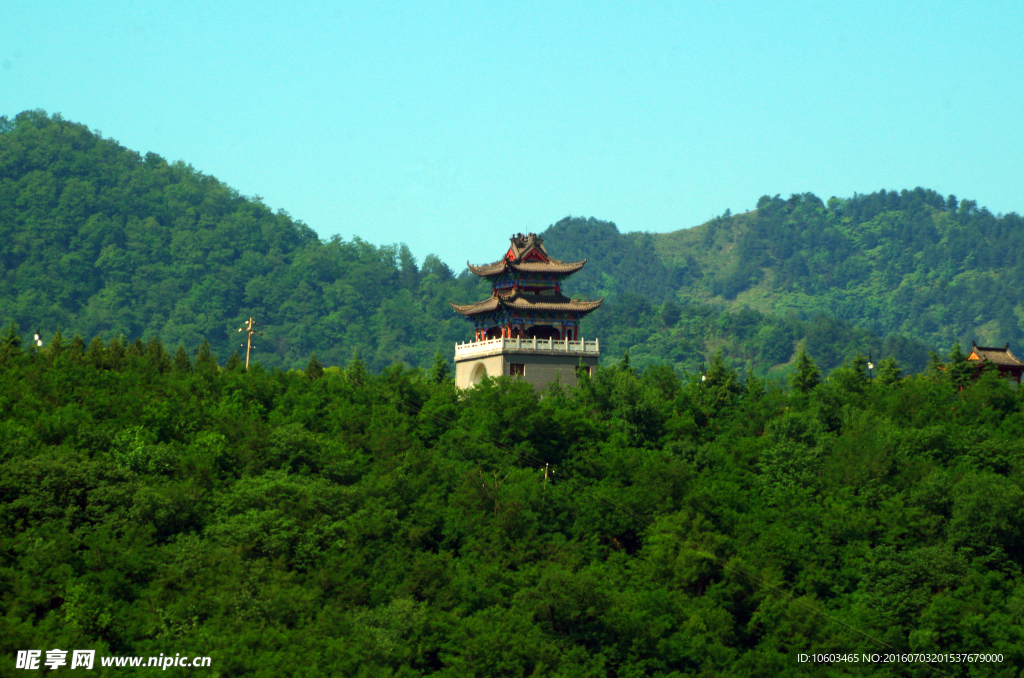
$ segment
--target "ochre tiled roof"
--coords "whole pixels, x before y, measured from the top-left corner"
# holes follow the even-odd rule
[[[978,360],[985,360],[993,363],[999,365],[1024,368],[1024,363],[1018,359],[1010,352],[1008,343],[1003,347],[983,347],[975,345],[972,340],[972,354],[976,355]]]
[[[536,295],[526,294],[516,291],[504,296],[496,296],[473,304],[461,305],[450,302],[452,309],[463,315],[468,316],[494,311],[503,308],[525,311],[556,311],[589,312],[600,306],[603,300],[587,301],[571,299],[562,295]]]
[[[471,273],[484,277],[490,277],[509,271],[527,273],[558,273],[571,274],[581,269],[586,264],[586,259],[576,262],[566,262],[552,258],[547,252],[541,237],[532,233],[525,235],[520,233],[510,237],[511,245],[505,258],[490,264],[475,266],[466,262]]]
[[[476,275],[483,277],[489,277],[508,271],[527,273],[559,273],[572,274],[582,269],[587,260],[575,262],[564,262],[552,260],[548,262],[532,261],[517,263],[503,259],[497,262],[481,266],[475,266],[467,263],[469,270]]]

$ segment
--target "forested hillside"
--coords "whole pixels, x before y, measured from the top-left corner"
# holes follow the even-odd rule
[[[427,257],[420,267],[405,247],[376,247],[361,241],[320,241],[311,229],[282,212],[276,213],[181,162],[170,164],[152,153],[143,157],[78,125],[34,111],[0,124],[0,318],[13,319],[26,330],[41,328],[48,337],[59,327],[66,335],[159,338],[173,347],[180,342],[191,350],[207,339],[222,362],[237,348],[237,329],[250,314],[263,324],[257,359],[268,365],[302,366],[314,350],[326,363],[345,363],[357,349],[374,370],[398,360],[426,365],[440,347],[450,351],[455,341],[468,336],[462,321],[453,317],[446,299],[480,296],[475,279],[456,280],[451,270],[435,257]]]
[[[0,124],[0,319],[16,321],[27,334],[37,329],[49,338],[59,327],[66,336],[159,340],[191,351],[207,340],[222,365],[238,347],[237,328],[251,315],[262,324],[255,359],[267,366],[301,367],[314,351],[325,364],[345,364],[356,351],[374,372],[396,361],[426,367],[439,349],[450,357],[454,343],[472,336],[468,324],[450,311],[447,300],[470,301],[483,298],[490,289],[464,271],[459,276],[433,255],[418,263],[404,245],[377,247],[359,240],[319,240],[311,229],[181,162],[171,164],[151,153],[143,157],[75,123],[34,110]],[[619,360],[628,349],[635,366],[664,363],[693,372],[720,348],[734,365],[763,374],[790,371],[797,346],[802,342],[826,370],[857,354],[894,355],[910,372],[924,369],[928,346],[910,324],[891,331],[866,316],[846,317],[826,304],[827,287],[794,313],[786,305],[740,304],[712,294],[728,271],[729,234],[754,217],[725,218],[681,235],[619,234],[613,224],[593,220],[564,220],[545,231],[553,254],[561,258],[588,257],[591,263],[566,285],[572,295],[609,297],[605,305],[588,319],[583,331],[602,340],[605,360]],[[495,249],[500,252],[509,233],[495,230]],[[678,238],[695,240],[684,247],[671,248]],[[793,214],[818,214],[805,205]]]
[[[669,368],[602,368],[575,390],[550,389],[542,399],[526,384],[501,378],[458,395],[441,362],[430,374],[394,365],[375,376],[360,362],[325,370],[313,361],[305,371],[220,369],[205,349],[196,361],[159,343],[58,340],[39,351],[9,332],[0,345],[0,655],[12,663],[18,649],[95,649],[97,675],[121,675],[122,669],[102,669],[102,658],[176,653],[211,657],[210,675],[285,678],[292,676],[825,676],[1017,676],[1024,663],[1024,413],[1019,389],[991,373],[974,381],[961,353],[908,381],[889,360],[870,383],[862,363],[851,362],[820,383],[816,367],[802,355],[789,390],[736,374],[720,359],[711,360],[706,381],[681,379]],[[861,654],[982,652],[987,659],[899,660],[885,665],[860,662]],[[799,662],[799,653],[854,654],[859,662],[830,667]]]
[[[499,379],[459,393],[450,378],[451,346],[471,334],[446,301],[480,299],[490,288],[430,256],[419,265],[406,248],[331,239],[183,164],[138,154],[60,117],[31,111],[0,123],[0,317],[14,319],[0,347],[0,655],[30,649],[97,649],[96,675],[116,675],[100,658],[180,652],[211,657],[211,676],[619,676],[722,675],[1019,676],[1024,662],[1024,391],[990,371],[977,372],[957,346],[942,363],[926,349],[974,331],[982,342],[1014,341],[1016,253],[1020,222],[924,191],[836,200],[764,198],[755,213],[722,217],[691,231],[663,235],[625,234],[599,220],[565,219],[544,232],[552,255],[591,261],[566,287],[574,296],[607,296],[583,332],[601,338],[606,361],[575,390],[553,385],[539,395],[523,382]],[[826,666],[798,662],[799,653],[984,653],[986,659]],[[239,325],[251,314],[264,323],[255,365],[246,372],[235,354]],[[39,327],[45,347],[24,340]]]
[[[759,199],[756,211],[740,215],[726,214],[696,228],[667,234],[619,233],[614,225],[594,220],[565,219],[544,232],[552,248],[571,258],[589,256],[596,265],[578,275],[584,294],[641,295],[654,302],[708,303],[734,311],[747,308],[779,318],[792,316],[809,322],[823,316],[863,328],[896,344],[911,339],[919,356],[924,345],[946,348],[956,340],[967,346],[973,340],[982,345],[1024,344],[1024,222],[1018,214],[994,215],[971,201],[920,189],[882,192],[825,202],[811,194]]]

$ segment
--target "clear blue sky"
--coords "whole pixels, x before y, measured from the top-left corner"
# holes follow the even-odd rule
[[[987,2],[463,2],[200,2],[8,0],[0,14],[0,115],[38,108],[81,122],[132,149],[183,161],[310,224],[321,236],[361,237],[376,244],[406,242],[420,260],[431,251],[456,268],[500,257],[512,232],[539,231],[568,214],[615,221],[621,231],[665,232],[694,226],[726,210],[747,211],[761,195],[811,191],[823,198],[921,186],[971,199],[997,213],[1024,210],[1024,3],[1014,0]]]

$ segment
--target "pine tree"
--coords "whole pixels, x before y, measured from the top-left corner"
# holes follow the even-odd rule
[[[821,381],[821,371],[807,354],[804,347],[801,346],[796,363],[796,371],[791,377],[791,386],[800,393],[805,394],[813,390]]]
[[[869,360],[864,356],[858,352],[851,362],[850,367],[862,382],[868,382],[869,380],[868,368]]]
[[[225,366],[225,370],[235,372],[244,371],[244,364],[236,349],[229,358]]]
[[[106,352],[106,356],[105,365],[107,369],[118,370],[124,366],[127,360],[127,351],[124,336],[118,336],[111,340]]]
[[[317,358],[316,353],[312,353],[305,369],[305,373],[307,378],[312,381],[321,378],[324,373],[324,368]]]
[[[94,336],[90,343],[85,355],[86,361],[99,370],[106,369],[106,360],[107,350],[99,336]]]
[[[0,362],[6,362],[16,356],[21,355],[22,351],[21,349],[22,341],[18,331],[18,325],[12,320],[0,344]]]
[[[170,358],[167,354],[160,339],[154,335],[146,345],[146,353],[152,364],[156,366],[160,373],[165,373],[171,370],[172,366]]]
[[[195,369],[198,372],[217,372],[219,369],[216,358],[212,352],[209,342],[204,339],[203,343],[198,347],[196,352]]]
[[[451,374],[451,370],[445,357],[440,349],[435,353],[434,362],[430,374],[430,378],[433,383],[438,384],[442,383],[450,378]]]
[[[55,360],[62,354],[65,347],[62,335],[59,329],[58,329],[53,336],[47,348],[48,353],[51,360]]]
[[[86,347],[83,339],[80,335],[76,333],[71,340],[69,347],[69,353],[72,359],[77,362],[84,357]]]
[[[623,357],[618,366],[619,370],[624,372],[631,370],[630,363],[630,359],[629,354],[627,349],[624,353]]]
[[[182,344],[179,343],[175,354],[172,363],[173,370],[177,373],[182,374],[186,374],[192,372],[192,363],[187,352]]]
[[[708,367],[705,372],[704,386],[708,388],[720,388],[724,393],[733,394],[739,394],[742,390],[742,386],[739,382],[736,374],[732,367],[725,362],[723,351],[719,350],[714,354]]]
[[[968,385],[974,374],[974,367],[968,360],[961,348],[959,342],[954,342],[947,360],[947,367],[946,372],[951,384],[958,389],[961,390]]]
[[[146,347],[141,338],[137,338],[132,344],[128,351],[128,355],[135,357],[143,357],[146,353]]]
[[[752,369],[748,369],[746,373],[743,386],[744,388],[744,397],[748,400],[756,402],[763,398],[766,392],[764,381],[757,377]]]
[[[939,379],[944,378],[945,372],[945,365],[935,351],[929,351],[929,359],[925,374],[934,379]]]
[[[368,374],[365,365],[361,359],[358,347],[353,353],[352,359],[347,367],[346,372],[349,379],[355,383],[361,383],[367,378]]]
[[[890,356],[879,362],[878,367],[878,375],[876,380],[880,386],[899,386],[902,374],[902,370],[895,358]]]

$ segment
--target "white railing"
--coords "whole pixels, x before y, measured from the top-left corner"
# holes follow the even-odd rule
[[[599,354],[599,343],[597,339],[592,340],[580,339],[576,340],[558,339],[516,338],[497,338],[483,341],[474,341],[457,344],[455,348],[455,357],[457,358],[486,353],[496,353],[506,350],[532,350],[571,353]]]

